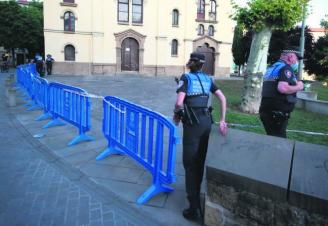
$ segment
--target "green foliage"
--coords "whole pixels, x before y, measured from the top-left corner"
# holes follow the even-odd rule
[[[28,48],[30,57],[34,55],[35,52],[43,53],[44,46],[43,25],[43,3],[35,1],[31,2],[28,6],[21,7],[14,1],[0,1],[0,45],[4,46],[6,49],[21,48]]]
[[[233,43],[232,46],[232,50],[234,61],[235,64],[239,66],[243,66],[247,61],[249,55],[252,38],[252,36],[251,32],[247,32],[244,34],[242,27],[237,25],[235,28],[234,33]]]
[[[328,81],[328,35],[327,35],[320,37],[314,45],[314,49],[313,54],[307,61],[307,68],[309,73],[317,75],[316,76],[316,80],[323,81]]]
[[[233,17],[238,23],[244,25],[246,29],[256,31],[256,32],[260,31],[264,28],[267,27],[273,30],[277,29],[284,30],[288,30],[301,20],[302,12],[302,6],[308,1],[304,0],[288,0],[290,1],[282,0],[250,0],[245,7],[240,7],[235,4],[234,7],[236,9],[236,13]]]
[[[326,29],[328,29],[328,15],[325,15],[325,19],[322,19],[320,23],[321,27],[322,27]]]
[[[268,63],[271,64],[278,60],[283,49],[284,49],[289,46],[299,46],[300,39],[301,33],[301,27],[294,27],[296,28],[292,28],[286,32],[287,31],[277,30],[273,31],[272,37],[271,37],[269,50]],[[305,50],[304,55],[305,59],[309,59],[312,56],[313,52],[314,40],[313,36],[310,32],[308,27],[306,27],[305,30]],[[307,69],[308,61],[304,61],[305,69],[306,71]]]

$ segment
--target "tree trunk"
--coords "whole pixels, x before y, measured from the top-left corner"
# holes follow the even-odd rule
[[[242,99],[241,106],[241,111],[254,114],[259,112],[258,111],[261,99],[262,84],[263,78],[263,74],[265,73],[267,65],[267,58],[269,45],[272,32],[270,28],[265,28],[259,32],[254,33],[249,56],[244,76],[244,86]]]
[[[238,78],[240,76],[241,72],[241,65],[238,65]]]

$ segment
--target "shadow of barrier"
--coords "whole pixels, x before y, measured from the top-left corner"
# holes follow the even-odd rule
[[[137,204],[143,204],[157,194],[163,192],[170,192],[174,190],[168,185],[176,181],[175,171],[176,145],[179,141],[176,126],[162,115],[145,108],[120,99],[116,97],[106,96],[103,101],[104,116],[103,117],[103,133],[108,141],[108,148],[103,151],[96,159],[101,160],[113,154],[125,154],[129,156],[139,163],[152,174],[152,184],[137,200]]]
[[[81,142],[86,141],[91,141],[94,139],[85,133],[90,130],[91,126],[91,100],[86,91],[82,89],[76,87],[54,82],[49,83],[48,94],[48,109],[53,119],[42,128],[49,128],[55,126],[66,125],[62,120],[66,121],[79,129],[79,135],[74,138],[73,140],[68,143],[68,146],[74,145]]]

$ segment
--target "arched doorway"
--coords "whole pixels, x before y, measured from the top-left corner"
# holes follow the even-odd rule
[[[209,45],[208,43],[204,43],[202,46],[198,46],[196,50],[196,52],[197,52],[201,53],[205,55],[205,62],[202,70],[206,73],[210,75],[214,75],[215,56],[215,50],[213,47],[209,47]]]
[[[139,69],[139,45],[136,39],[129,37],[124,39],[121,45],[121,70],[124,71],[138,71]]]

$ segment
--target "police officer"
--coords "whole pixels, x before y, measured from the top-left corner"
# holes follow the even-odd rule
[[[298,67],[298,60],[302,58],[296,47],[291,47],[282,52],[280,59],[278,61],[268,68],[264,77],[262,93],[262,98],[259,111],[260,113],[260,118],[268,135],[286,138],[286,131],[288,120],[296,102],[296,93],[304,88],[302,81],[299,81],[295,73]]]
[[[54,61],[54,60],[50,54],[47,54],[46,59],[46,65],[47,71],[47,75],[51,75],[52,73],[52,65]]]
[[[192,53],[186,66],[189,68],[190,72],[182,75],[179,81],[177,92],[177,97],[173,119],[177,125],[182,119],[183,127],[183,163],[185,170],[185,178],[187,197],[189,201],[189,207],[183,211],[183,215],[186,219],[193,220],[197,220],[203,216],[200,207],[200,191],[204,169],[204,164],[206,156],[209,137],[212,121],[211,114],[208,104],[210,91],[216,95],[221,103],[221,111],[220,130],[221,134],[225,135],[227,131],[227,126],[225,122],[226,106],[226,100],[224,95],[212,81],[208,75],[201,71],[201,69],[205,61],[205,55],[198,53]]]

